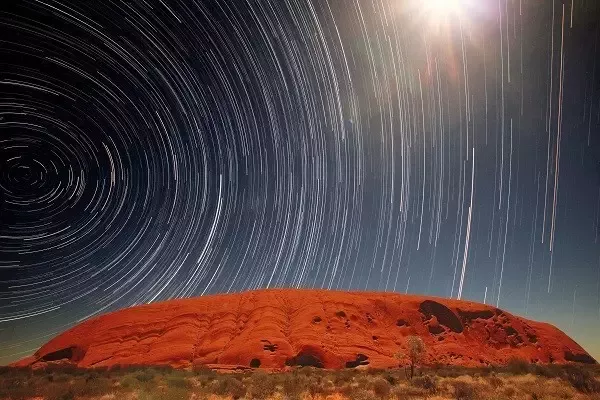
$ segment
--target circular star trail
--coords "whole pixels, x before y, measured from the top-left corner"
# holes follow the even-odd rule
[[[431,0],[310,0],[78,1],[26,0],[0,5],[0,362],[6,363],[26,355],[55,334],[90,316],[131,305],[175,298],[270,287],[313,287],[408,292],[472,300],[497,305],[513,312],[555,323],[599,356],[600,344],[589,334],[600,327],[600,5],[595,1],[457,0],[447,3]]]

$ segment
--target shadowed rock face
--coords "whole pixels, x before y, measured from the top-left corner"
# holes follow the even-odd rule
[[[14,365],[40,367],[50,363],[69,363],[84,367],[144,364],[167,364],[181,368],[202,365],[224,368],[281,368],[288,366],[308,365],[325,368],[352,368],[362,366],[381,368],[398,366],[395,353],[406,353],[405,344],[407,335],[417,335],[423,339],[426,349],[425,362],[472,366],[505,363],[514,356],[533,362],[572,362],[595,363],[594,359],[564,333],[549,324],[530,321],[486,305],[462,301],[385,293],[282,289],[253,291],[239,294],[209,296],[171,301],[129,308],[88,320],[58,336],[40,348],[34,355]]]
[[[447,327],[451,331],[457,333],[463,332],[463,327],[460,320],[454,312],[444,305],[438,302],[430,300],[425,300],[419,305],[419,310],[424,316],[428,320],[435,316],[438,324]],[[439,330],[444,331],[444,328]]]

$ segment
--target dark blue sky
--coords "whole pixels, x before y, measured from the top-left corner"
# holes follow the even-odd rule
[[[35,1],[3,2],[0,12],[0,364],[31,354],[40,344],[84,318],[126,306],[160,300],[265,287],[311,287],[382,290],[451,297],[493,304],[516,314],[555,324],[600,358],[600,216],[600,3],[593,1],[462,0],[452,9],[435,8],[433,0],[174,1],[122,2]]]

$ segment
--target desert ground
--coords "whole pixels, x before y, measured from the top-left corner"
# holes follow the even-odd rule
[[[0,370],[0,399],[72,400],[76,399],[103,400],[127,400],[276,399],[336,400],[399,399],[461,400],[482,399],[504,400],[515,399],[547,400],[554,399],[600,399],[600,367],[596,365],[549,365],[529,364],[520,360],[513,360],[508,365],[500,367],[471,368],[451,366],[433,366],[418,368],[413,379],[409,379],[409,373],[405,368],[385,369],[360,368],[336,370],[319,369],[311,367],[291,368],[284,371],[244,370],[224,373],[200,367],[189,370],[180,370],[167,367],[151,367],[137,366],[106,369],[81,369],[69,366],[51,365],[44,369],[14,368],[5,367]]]

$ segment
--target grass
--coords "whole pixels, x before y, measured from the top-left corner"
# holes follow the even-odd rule
[[[469,400],[482,399],[498,400],[527,399],[535,400],[584,399],[600,400],[600,367],[572,365],[534,365],[511,359],[507,366],[478,368],[435,366],[419,369],[414,380],[408,380],[403,369],[378,370],[374,369],[359,370],[349,369],[335,371],[318,369],[310,367],[281,372],[269,373],[259,370],[225,374],[199,367],[190,371],[176,370],[165,367],[135,367],[87,370],[57,366],[44,370],[0,368],[0,399],[27,400],[35,398],[49,400],[110,400],[117,399],[140,400],[268,399],[275,400],[342,400],[391,399]]]

